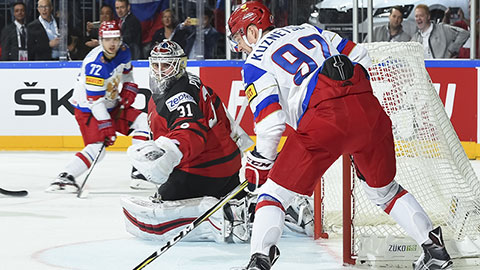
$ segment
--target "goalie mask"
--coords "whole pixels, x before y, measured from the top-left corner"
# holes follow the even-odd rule
[[[114,20],[112,21],[105,21],[101,23],[99,30],[99,42],[103,49],[105,55],[109,58],[113,58],[116,54],[122,43],[122,39],[121,32],[120,28],[117,22]]]
[[[164,94],[165,90],[172,85],[172,83],[181,77],[186,73],[187,57],[180,45],[175,42],[167,40],[165,40],[155,46],[150,53],[149,61],[150,65],[150,88],[153,94]]]

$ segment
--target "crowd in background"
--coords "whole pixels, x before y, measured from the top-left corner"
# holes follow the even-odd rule
[[[455,9],[451,8],[447,8],[441,21],[437,21],[433,20],[429,7],[423,4],[418,4],[414,10],[416,27],[416,31],[411,35],[405,32],[402,26],[405,11],[402,6],[395,6],[390,9],[389,20],[387,24],[375,27],[373,30],[372,39],[373,42],[387,41],[388,42],[397,42],[416,41],[423,45],[425,59],[446,58],[470,58],[470,34],[469,30],[470,22],[465,18],[463,10],[460,8]],[[367,38],[363,41],[366,42]]]
[[[180,44],[190,59],[222,59],[226,58],[225,37],[225,0],[205,0],[204,12],[201,29],[204,34],[204,48],[203,57],[199,58],[198,46],[195,46],[198,19],[195,10],[195,1],[180,1],[184,6],[170,6],[175,1],[163,0],[156,2],[155,10],[150,11],[154,16],[147,22],[140,20],[136,15],[142,16],[138,11],[134,13],[128,0],[91,0],[92,4],[100,6],[98,21],[85,19],[89,17],[81,14],[80,1],[68,1],[67,60],[82,60],[91,49],[99,45],[98,28],[102,21],[117,20],[122,27],[123,41],[131,48],[133,60],[148,58],[151,47],[165,39],[171,39]],[[7,12],[0,14],[1,37],[0,42],[0,59],[8,61],[29,60],[59,60],[61,51],[59,48],[62,35],[59,25],[59,0],[32,0],[11,0]],[[373,28],[372,41],[417,41],[425,45],[425,58],[470,58],[469,31],[470,22],[464,17],[466,12],[461,9],[447,9],[442,22],[431,21],[428,6],[419,4],[415,9],[417,30],[413,35],[405,33],[402,29],[403,11],[401,6],[396,6],[390,10],[389,23]],[[275,26],[280,27],[290,24],[300,24],[309,21],[310,14],[316,1],[312,0],[303,1],[287,0],[264,0],[263,2],[273,10]],[[243,2],[239,0],[230,1],[233,7]],[[6,19],[1,16],[11,17]]]
[[[142,24],[132,11],[128,0],[116,0],[112,1],[102,1],[99,13],[99,21],[90,21],[84,22],[75,18],[80,18],[80,15],[68,17],[68,30],[67,38],[68,60],[82,60],[90,50],[99,45],[98,30],[101,21],[117,20],[122,28],[123,41],[131,48],[133,60],[142,59],[147,59],[153,46],[165,39],[171,39],[179,43],[190,58],[196,58],[195,44],[197,19],[194,12],[190,12],[191,16],[185,15],[183,20],[179,21],[175,13],[169,6],[165,7],[170,1],[159,1],[163,3],[158,6],[153,19],[147,24]],[[10,5],[12,21],[2,28],[0,43],[0,49],[1,59],[9,61],[27,60],[31,61],[42,60],[58,60],[60,56],[59,51],[60,38],[62,34],[59,25],[59,14],[58,7],[54,7],[51,0],[35,0],[35,5],[31,5],[28,0],[15,2]],[[225,32],[224,9],[220,12],[221,20],[214,20],[214,12],[218,13],[217,3],[213,1],[206,1],[204,12],[202,30],[204,34],[204,59],[225,58]],[[37,18],[27,9],[34,7],[36,11]],[[78,11],[79,7],[69,6],[69,10]],[[68,1],[68,5],[73,5],[72,1]]]

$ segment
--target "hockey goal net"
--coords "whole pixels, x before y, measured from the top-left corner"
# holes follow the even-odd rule
[[[363,45],[368,49],[373,64],[369,71],[374,92],[392,121],[397,163],[396,181],[414,195],[432,219],[434,226],[441,226],[444,234],[444,239],[452,258],[480,256],[480,184],[445,111],[444,107],[425,69],[423,53],[423,47],[417,43],[395,43],[372,43]],[[342,163],[342,157],[329,169],[318,186],[315,195],[316,237],[332,237],[336,235],[344,235],[344,262],[350,264],[372,261],[414,261],[421,253],[421,248],[385,213],[367,199],[360,185],[360,181],[352,170],[347,156]]]

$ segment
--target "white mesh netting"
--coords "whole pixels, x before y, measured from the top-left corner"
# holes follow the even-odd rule
[[[441,225],[451,257],[476,256],[480,255],[480,184],[445,111],[444,107],[432,84],[424,65],[423,48],[419,43],[407,43],[372,43],[363,45],[368,49],[373,64],[369,71],[374,92],[392,121],[397,159],[397,174],[395,179],[407,190],[414,195],[430,216],[435,226]],[[386,259],[395,255],[389,243],[405,244],[409,248],[409,244],[416,245],[391,218],[366,198],[357,177],[353,184],[353,251],[359,258],[378,259]],[[323,222],[324,230],[328,232],[339,232],[342,225],[342,196],[341,163],[337,161],[324,176],[324,218]],[[413,256],[417,256],[421,251],[417,248],[411,248]]]

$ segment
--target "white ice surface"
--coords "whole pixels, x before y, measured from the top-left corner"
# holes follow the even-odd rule
[[[131,269],[141,262],[163,244],[136,239],[126,232],[119,197],[126,195],[149,196],[152,192],[130,190],[128,186],[131,167],[124,152],[108,152],[104,160],[95,167],[87,182],[88,198],[79,200],[74,194],[50,194],[43,191],[73,156],[74,152],[2,152],[0,154],[0,170],[1,174],[0,187],[13,190],[26,189],[30,192],[27,197],[17,198],[0,195],[0,269],[25,269],[32,270],[55,269],[101,270],[120,269]],[[249,258],[249,244],[228,244],[179,242],[164,254],[144,269],[193,270],[211,269],[224,270],[245,265]],[[327,270],[354,269],[342,266],[341,244],[337,241],[325,240],[314,241],[310,238],[299,236],[282,237],[279,246],[282,255],[272,270],[310,270],[323,269]],[[480,170],[480,161],[472,161],[476,170]],[[84,174],[78,180],[83,182]]]

